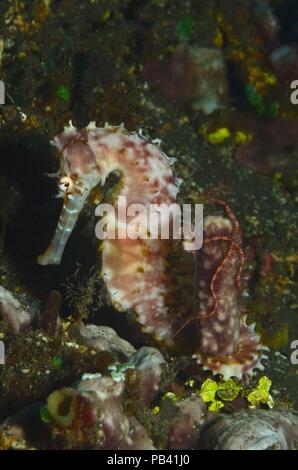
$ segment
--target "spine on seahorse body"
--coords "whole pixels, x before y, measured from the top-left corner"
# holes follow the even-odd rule
[[[48,249],[37,261],[41,264],[59,264],[66,243],[74,227],[79,214],[92,191],[98,184],[103,185],[110,173],[116,170],[121,173],[121,182],[118,186],[118,201],[125,197],[127,207],[137,203],[147,208],[152,204],[169,206],[176,202],[179,183],[173,176],[171,159],[164,154],[156,141],[150,142],[139,132],[130,133],[122,127],[112,127],[107,125],[103,128],[97,128],[93,122],[88,127],[80,131],[71,125],[53,140],[60,153],[61,163],[59,173],[60,181],[59,190],[65,194],[63,208],[56,231]],[[170,344],[173,336],[169,307],[173,300],[173,285],[167,269],[167,258],[170,247],[170,240],[162,239],[132,239],[127,237],[122,239],[106,239],[101,243],[102,261],[102,275],[115,308],[121,311],[133,310],[145,333],[151,334],[158,340]],[[119,208],[116,201],[115,214]],[[128,217],[126,221],[131,222],[132,217]]]

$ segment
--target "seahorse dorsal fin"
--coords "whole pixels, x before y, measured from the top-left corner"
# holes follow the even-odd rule
[[[96,125],[96,121],[92,121],[88,124],[87,129],[89,130],[93,130],[97,128]]]

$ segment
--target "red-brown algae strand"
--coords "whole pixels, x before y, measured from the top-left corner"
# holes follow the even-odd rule
[[[116,170],[121,173],[121,182],[117,187],[117,196],[126,196],[126,208],[132,204],[141,204],[147,208],[151,204],[162,204],[170,205],[176,202],[179,184],[173,175],[172,168],[173,161],[162,152],[157,141],[150,142],[139,132],[130,133],[122,126],[98,128],[92,122],[84,130],[78,130],[70,124],[53,142],[60,152],[61,166],[57,175],[60,179],[60,191],[64,198],[64,204],[57,228],[49,248],[37,261],[41,264],[59,264],[67,241],[75,225],[80,212],[93,190],[98,184],[103,185],[110,173]],[[119,239],[106,239],[99,245],[102,256],[102,275],[113,304],[118,311],[133,310],[145,333],[152,334],[157,340],[172,343],[172,322],[169,316],[168,306],[173,296],[173,288],[170,276],[167,272],[167,258],[170,248],[170,241],[161,239],[133,239],[126,237]],[[123,222],[116,219],[122,198],[114,203],[115,215],[110,215],[108,220],[111,224],[120,222],[119,226],[123,228]],[[129,223],[133,217],[128,217],[124,225]],[[145,226],[138,230],[148,230]]]
[[[228,242],[216,239],[219,237],[228,238],[232,231],[232,225],[230,221],[221,217],[210,216],[205,219],[204,224],[204,245],[198,257],[199,312],[200,326],[200,347],[203,354],[214,356],[220,354],[230,354],[234,352],[239,339],[239,330],[240,322],[238,292],[234,287],[235,283],[235,274],[239,267],[239,257],[238,253],[234,251],[230,255],[229,259],[222,265],[226,253],[228,249]]]
[[[226,378],[233,376],[240,378],[246,373],[251,374],[254,367],[262,368],[260,361],[262,357],[259,336],[254,333],[254,325],[246,326],[245,321],[245,316],[241,316],[241,301],[240,278],[242,266],[242,259],[241,236],[239,231],[235,234],[235,226],[230,220],[220,216],[209,216],[204,219],[204,242],[203,247],[197,254],[197,269],[198,309],[200,344],[199,352],[195,356],[205,369],[211,370],[215,374],[220,373]]]

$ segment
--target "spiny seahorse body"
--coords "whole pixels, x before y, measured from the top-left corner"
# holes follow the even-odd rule
[[[65,246],[81,211],[93,190],[99,185],[103,186],[109,174],[114,171],[120,172],[121,178],[118,188],[118,196],[126,196],[126,207],[134,204],[141,204],[146,207],[152,204],[165,204],[169,206],[175,203],[178,191],[179,181],[175,179],[171,168],[173,161],[162,152],[157,141],[151,142],[144,138],[141,132],[129,133],[123,126],[115,127],[107,125],[103,128],[98,128],[91,122],[86,129],[78,130],[70,124],[63,133],[54,138],[53,143],[60,152],[61,164],[58,173],[60,193],[64,200],[62,212],[53,238],[46,252],[38,258],[38,263],[43,265],[60,263]],[[102,261],[102,275],[114,306],[121,311],[133,310],[136,314],[144,332],[152,335],[158,340],[170,343],[172,336],[172,323],[168,310],[173,294],[173,288],[166,264],[171,241],[162,239],[131,239],[127,237],[121,240],[116,239],[106,239],[101,243]],[[114,206],[117,219],[118,202]],[[126,221],[131,222],[132,217],[128,217]],[[145,225],[138,228],[146,230]]]
[[[59,180],[60,196],[64,198],[64,203],[54,236],[46,252],[37,261],[44,265],[60,263],[66,243],[87,200],[95,193],[98,185],[103,186],[111,172],[118,171],[121,179],[114,190],[118,197],[114,203],[114,210],[106,216],[109,223],[127,229],[136,220],[130,213],[124,222],[119,215],[123,209],[123,198],[127,209],[136,203],[146,208],[151,204],[169,207],[176,202],[180,182],[173,177],[172,160],[163,153],[156,141],[150,142],[139,132],[129,133],[123,126],[115,127],[107,125],[103,128],[98,128],[91,122],[85,129],[79,130],[70,125],[52,141],[60,153],[61,161],[60,168],[56,175]],[[206,217],[204,224],[204,244],[202,250],[196,253],[197,267],[197,287],[200,348],[194,355],[204,368],[228,377],[233,376],[239,377],[257,367],[261,368],[262,348],[252,325],[247,326],[240,309],[240,299],[238,285],[243,258],[239,225],[230,209],[224,204],[230,219],[219,217]],[[114,306],[120,311],[134,310],[144,332],[171,346],[174,337],[173,322],[168,308],[173,303],[175,290],[166,264],[171,245],[170,239],[146,237],[133,239],[126,236],[119,238],[102,240],[100,247],[102,258],[102,269],[101,273]],[[144,234],[148,231],[147,220],[140,217],[138,221],[138,231]]]

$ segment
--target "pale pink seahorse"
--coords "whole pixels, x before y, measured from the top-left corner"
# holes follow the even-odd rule
[[[149,141],[139,132],[129,133],[123,126],[113,127],[108,125],[98,129],[93,121],[85,129],[79,130],[70,123],[61,134],[54,138],[53,143],[59,151],[61,163],[58,173],[60,193],[64,200],[63,208],[52,240],[46,252],[38,258],[38,263],[44,265],[60,263],[66,243],[86,202],[98,185],[103,186],[109,174],[114,171],[120,172],[121,178],[118,186],[118,196],[125,196],[127,207],[133,204],[141,204],[146,207],[152,204],[165,204],[169,206],[175,203],[178,191],[179,181],[174,178],[172,170],[173,159],[168,158],[159,146],[159,141]],[[102,269],[101,273],[114,306],[119,311],[131,310],[135,312],[144,332],[150,334],[159,341],[171,344],[173,335],[172,330],[172,320],[169,314],[169,306],[173,301],[173,286],[167,268],[167,258],[170,248],[170,241],[165,239],[116,239],[102,240],[100,247],[102,258]],[[113,207],[117,211],[117,201]]]
[[[58,172],[60,193],[64,200],[63,208],[52,240],[46,252],[37,259],[40,264],[59,264],[67,241],[86,202],[100,186],[104,185],[109,174],[114,171],[120,172],[121,178],[116,188],[118,196],[126,197],[126,207],[140,203],[143,207],[153,204],[169,206],[175,203],[180,182],[173,177],[172,162],[160,149],[158,143],[146,140],[140,132],[129,133],[123,126],[98,128],[91,122],[86,129],[79,130],[71,125],[53,140],[61,156],[61,164]],[[225,207],[229,218],[207,217],[204,222],[204,244],[202,249],[196,253],[197,267],[197,290],[198,302],[196,319],[199,325],[200,346],[195,356],[203,367],[226,377],[235,376],[240,378],[245,373],[251,374],[255,367],[263,368],[260,362],[263,357],[259,336],[255,334],[253,325],[247,326],[240,309],[239,288],[243,258],[240,227],[236,218],[228,206],[222,201],[216,201]],[[102,276],[115,308],[121,311],[133,310],[145,332],[170,346],[177,333],[172,332],[174,320],[169,313],[169,308],[174,300],[174,286],[167,268],[167,260],[171,245],[170,240],[146,238],[131,239],[127,237],[122,239],[106,239],[99,244],[102,257]],[[114,209],[121,209],[122,200],[114,201]],[[109,215],[110,222],[124,222],[113,215]],[[129,216],[123,224],[128,226],[133,218]],[[148,226],[141,224],[140,231],[145,233]]]
[[[209,216],[204,219],[204,241],[203,248],[196,254],[197,270],[197,307],[198,331],[200,339],[200,348],[194,356],[205,370],[212,370],[214,374],[222,374],[226,379],[233,376],[240,379],[245,374],[251,375],[256,368],[265,369],[260,360],[267,358],[262,352],[264,348],[261,344],[259,335],[254,332],[255,324],[246,325],[246,316],[241,313],[241,274],[244,261],[240,226],[234,214],[225,202],[218,200],[214,201],[222,205],[229,215],[229,219],[221,216]]]

